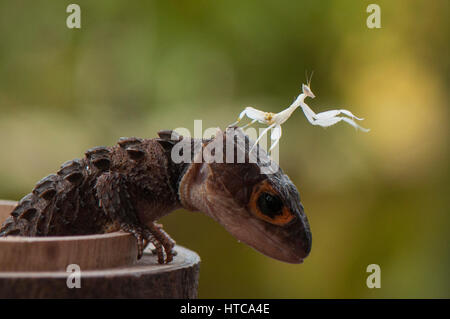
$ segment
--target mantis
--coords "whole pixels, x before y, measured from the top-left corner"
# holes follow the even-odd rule
[[[307,84],[302,84],[302,92],[289,107],[278,113],[266,112],[250,107],[246,107],[240,114],[236,122],[232,123],[229,127],[235,126],[246,116],[252,120],[251,122],[241,128],[247,127],[257,122],[268,125],[257,139],[251,149],[255,147],[260,140],[268,131],[272,129],[271,136],[272,144],[269,150],[269,152],[277,145],[282,135],[281,125],[289,119],[289,118],[298,107],[301,107],[307,119],[312,125],[316,125],[324,127],[329,127],[341,121],[343,121],[364,132],[368,132],[369,130],[358,125],[355,121],[356,120],[360,121],[364,119],[357,117],[349,111],[344,109],[326,111],[316,114],[304,101],[306,97],[315,98],[314,94],[310,88],[311,77],[307,82]]]

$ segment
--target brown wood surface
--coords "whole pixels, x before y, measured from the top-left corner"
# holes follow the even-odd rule
[[[177,255],[172,262],[166,265],[159,265],[156,257],[147,249],[142,259],[136,262],[136,242],[132,236],[121,232],[98,235],[55,237],[25,237],[13,236],[5,238],[0,238],[0,298],[196,298],[198,283],[200,258],[196,253],[180,246],[176,246]],[[81,269],[81,288],[68,288],[66,281],[71,272],[66,272],[67,266],[71,264],[78,264]],[[16,203],[9,201],[0,201],[0,221],[4,220],[12,210]]]
[[[137,255],[136,241],[132,235],[120,232],[110,233],[111,234],[75,236],[32,237],[10,236],[4,238],[0,238],[0,271],[55,271],[65,270],[68,264],[77,264],[83,269],[87,270],[111,268],[131,265],[136,261]],[[15,206],[16,202],[6,201],[0,201],[0,221],[3,222],[7,217]]]

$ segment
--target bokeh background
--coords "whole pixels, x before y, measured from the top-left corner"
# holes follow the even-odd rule
[[[17,200],[29,192],[38,179],[57,170],[64,161],[81,156],[87,148],[98,145],[112,145],[122,136],[155,137],[157,130],[182,127],[193,130],[194,119],[203,119],[203,127],[226,127],[244,107],[250,105],[269,111],[278,112],[291,103],[305,80],[305,70],[314,71],[312,88],[317,97],[307,103],[317,112],[333,108],[346,108],[364,118],[363,126],[371,128],[371,133],[364,134],[343,123],[326,129],[310,125],[299,109],[283,127],[284,135],[280,143],[280,164],[299,189],[313,232],[313,250],[303,265],[290,265],[270,259],[239,243],[215,222],[200,213],[178,211],[162,219],[165,229],[181,244],[198,252],[202,258],[199,297],[332,298],[363,298],[450,297],[449,134],[449,4],[448,0],[422,1],[375,1],[381,8],[382,29],[368,29],[366,7],[373,1],[211,1],[76,1],[81,7],[82,29],[66,28],[67,1],[6,1],[0,0],[0,198]],[[381,265],[381,289],[368,289],[366,285],[366,266],[373,263]]]

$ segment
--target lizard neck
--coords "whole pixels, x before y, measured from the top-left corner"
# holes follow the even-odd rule
[[[207,167],[202,160],[203,148],[208,144],[209,140],[195,139],[184,139],[176,143],[164,145],[168,162],[168,176],[172,189],[177,193],[178,199],[182,207],[188,210],[195,211],[202,210],[203,196],[204,192],[203,188],[205,179],[207,174],[202,174]],[[183,155],[181,160],[179,154]]]
[[[183,208],[193,211],[201,211],[206,212],[207,208],[205,207],[206,185],[206,180],[208,176],[209,166],[205,163],[191,163],[182,177],[180,181],[178,191],[179,199]]]

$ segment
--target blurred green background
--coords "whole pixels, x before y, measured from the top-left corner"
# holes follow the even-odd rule
[[[98,145],[112,145],[122,136],[155,137],[157,130],[184,127],[193,130],[193,119],[203,119],[203,127],[225,127],[248,105],[276,113],[293,101],[305,80],[305,70],[314,70],[312,88],[317,97],[306,102],[317,112],[344,107],[366,119],[361,123],[372,130],[366,135],[343,123],[326,129],[310,125],[299,109],[283,127],[284,134],[280,144],[280,165],[298,187],[311,225],[313,236],[312,252],[302,265],[290,265],[270,259],[239,243],[220,226],[203,214],[178,211],[162,219],[165,228],[178,243],[198,252],[202,258],[199,297],[332,298],[363,298],[450,297],[449,134],[448,126],[449,114],[449,1],[375,1],[381,8],[381,29],[368,29],[366,7],[373,1],[146,1],[76,1],[81,7],[82,29],[66,28],[67,1],[0,1],[0,198],[17,200],[29,192],[38,179],[57,170],[64,161],[81,156],[87,148]],[[373,263],[381,265],[381,289],[368,289],[366,285],[366,266]]]

